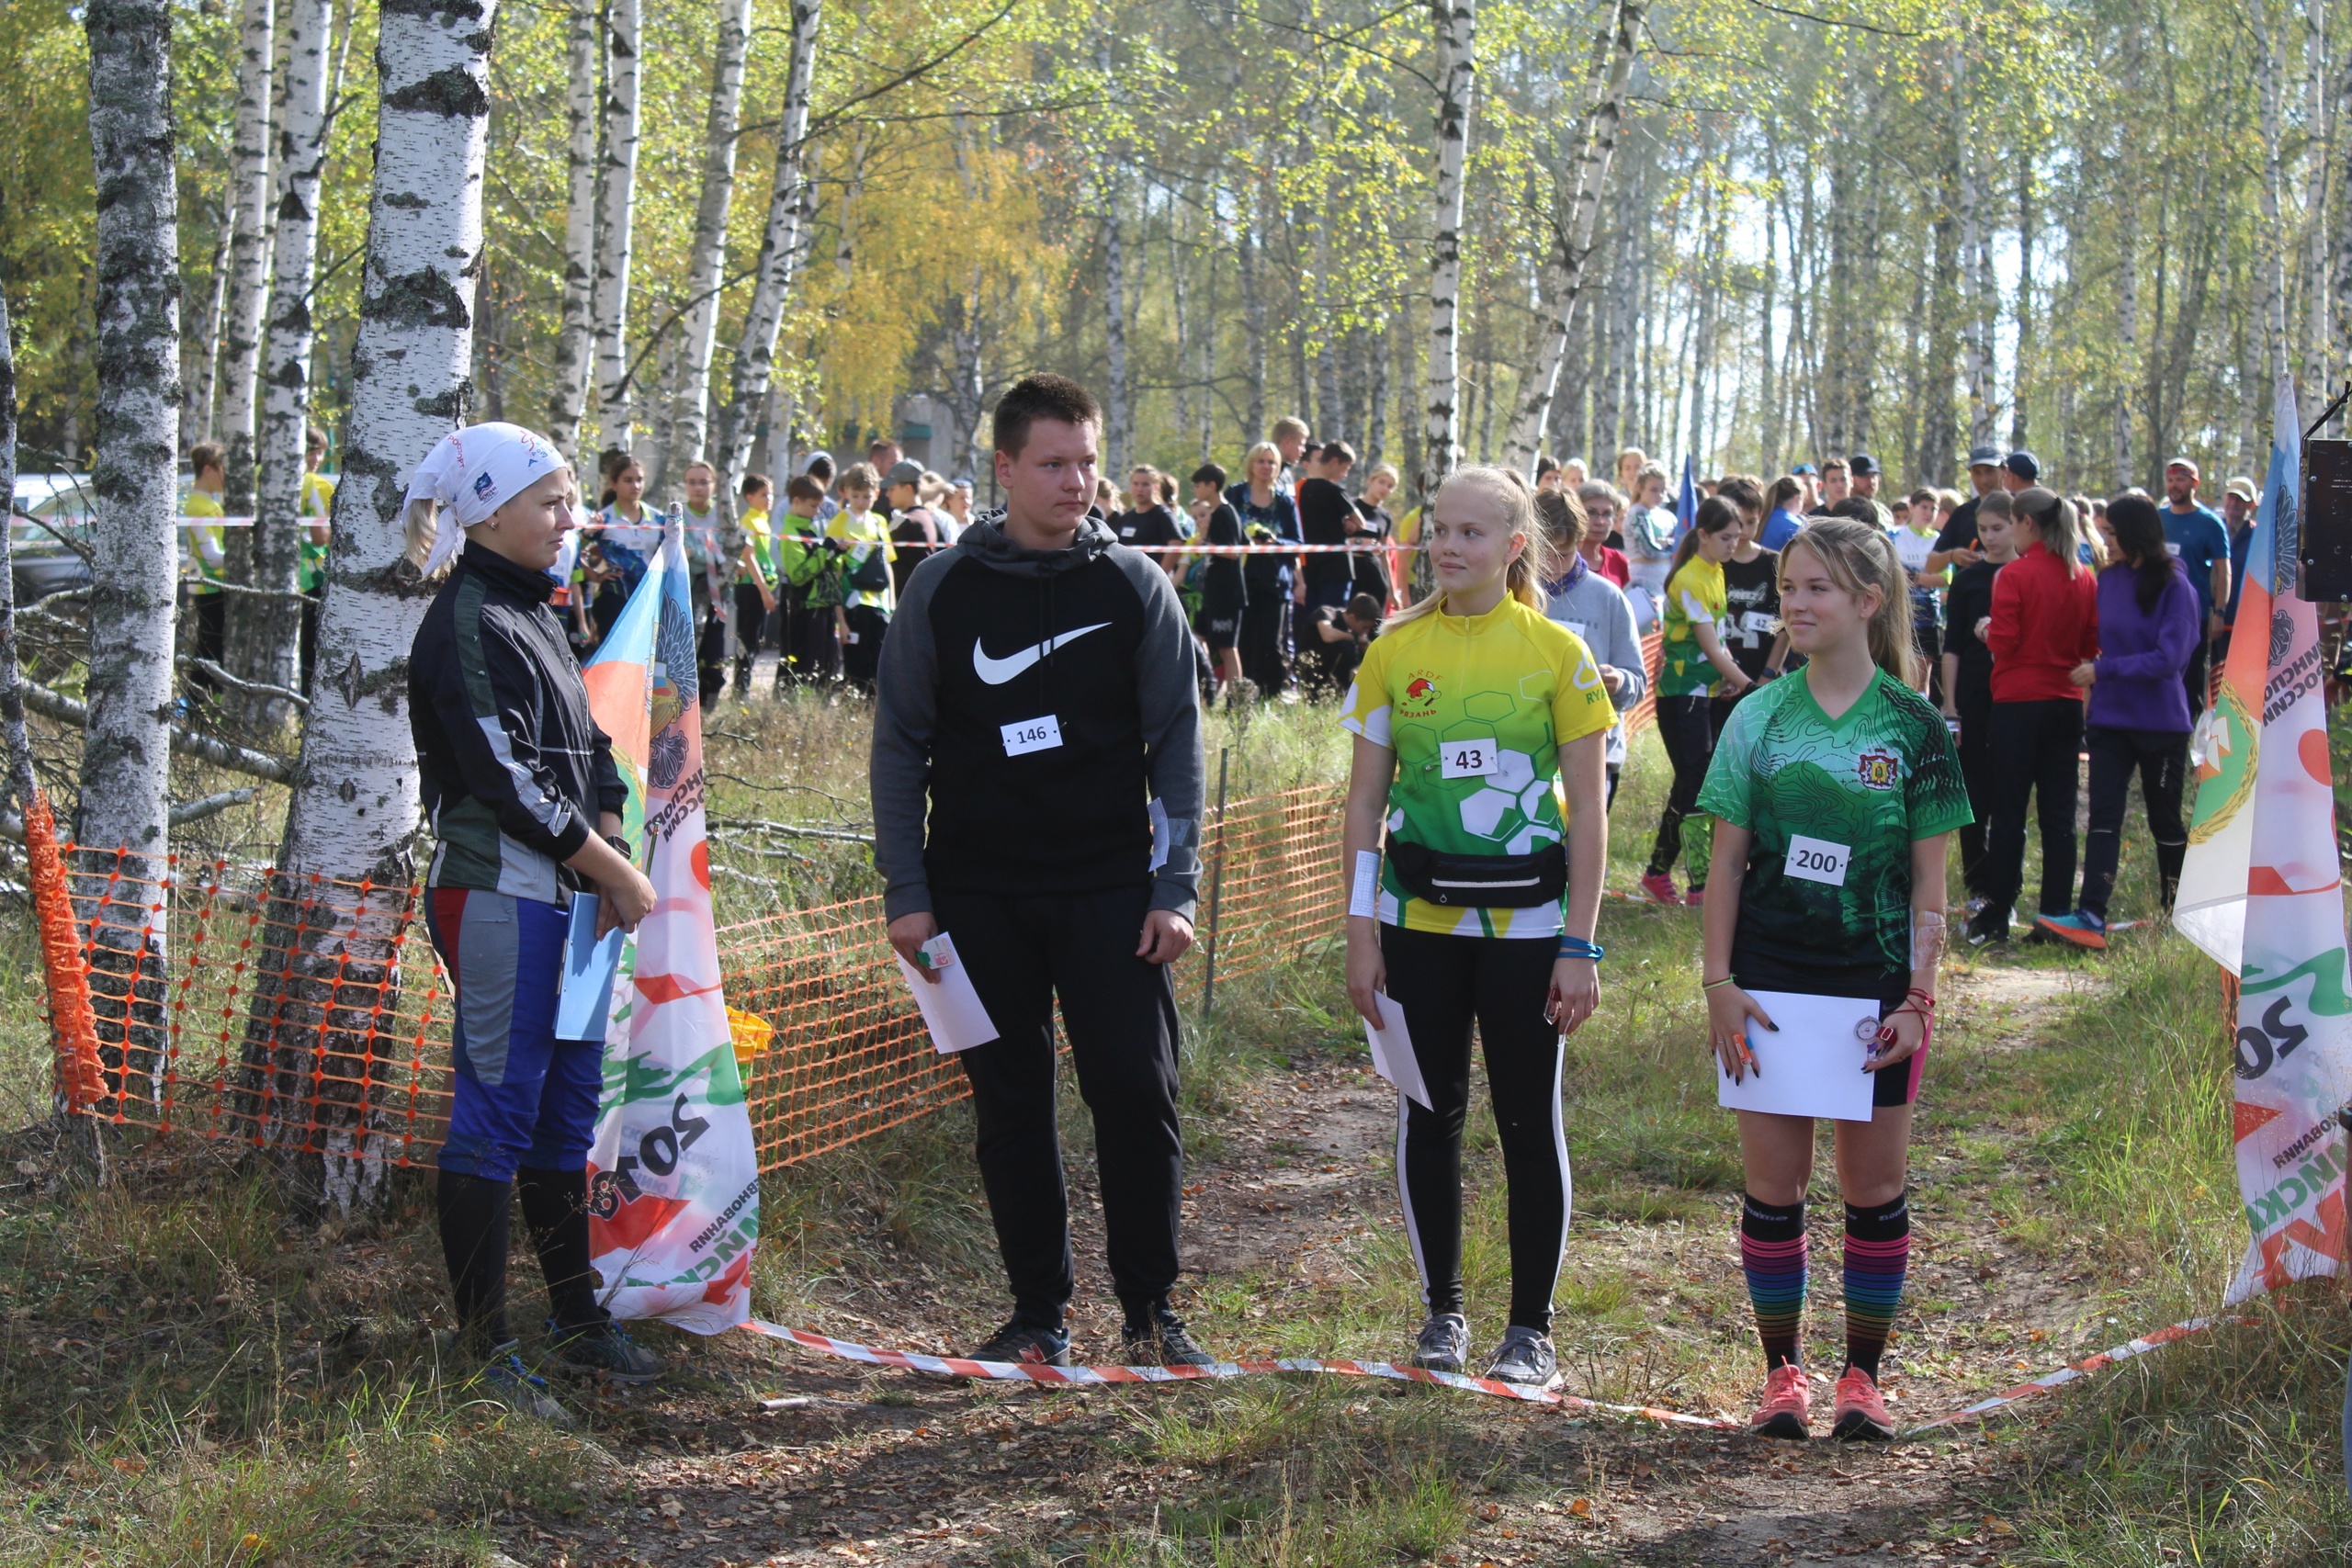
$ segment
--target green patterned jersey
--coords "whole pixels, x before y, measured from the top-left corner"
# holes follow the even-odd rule
[[[1394,752],[1396,771],[1389,795],[1388,834],[1443,853],[1525,854],[1563,840],[1565,826],[1556,789],[1558,746],[1608,728],[1616,719],[1589,649],[1567,628],[1508,595],[1497,608],[1479,617],[1430,613],[1383,634],[1368,648],[1341,710],[1344,728]],[[1441,907],[1410,897],[1391,865],[1385,865],[1377,913],[1384,923],[1441,933],[1520,937],[1556,936],[1562,928],[1561,905],[1489,908]]]
[[[1698,808],[1755,835],[1741,891],[1733,959],[1735,971],[1873,971],[1882,976],[1909,971],[1912,844],[1968,824],[1973,818],[1954,745],[1943,718],[1925,698],[1881,671],[1851,706],[1833,721],[1813,699],[1807,670],[1763,685],[1733,709],[1700,794]]]
[[[1697,625],[1719,626],[1727,612],[1727,583],[1721,565],[1695,554],[1668,580],[1661,616],[1661,665],[1657,686],[1659,695],[1681,695],[1712,693],[1720,676],[1697,641]]]

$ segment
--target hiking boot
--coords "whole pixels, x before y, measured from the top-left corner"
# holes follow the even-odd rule
[[[1127,1365],[1205,1367],[1216,1365],[1216,1359],[1193,1341],[1183,1321],[1169,1307],[1162,1305],[1154,1308],[1148,1319],[1125,1323],[1122,1331],[1123,1355]]]
[[[1069,1365],[1069,1337],[1066,1328],[1031,1325],[1017,1319],[1005,1324],[962,1359],[973,1360],[1060,1367]]]
[[[1644,896],[1652,902],[1669,905],[1679,905],[1682,899],[1676,890],[1670,872],[1646,873],[1640,880],[1639,886]]]
[[[519,1342],[509,1341],[493,1348],[486,1364],[462,1385],[462,1392],[472,1397],[499,1404],[513,1411],[566,1428],[576,1426],[575,1418],[549,1392],[547,1382],[526,1367],[516,1351]]]
[[[1470,1330],[1465,1316],[1459,1313],[1431,1314],[1419,1334],[1411,1359],[1412,1366],[1423,1370],[1456,1373],[1465,1371],[1470,1347]]]
[[[2091,951],[2105,951],[2109,945],[2106,934],[2106,923],[2102,918],[2086,910],[2080,910],[2071,915],[2057,917],[2041,916],[2036,920],[2037,931],[2071,945]]]
[[[1809,1439],[1810,1392],[1807,1376],[1799,1365],[1785,1362],[1770,1371],[1762,1403],[1751,1417],[1749,1429],[1752,1435],[1801,1441]]]
[[[1487,1364],[1486,1378],[1520,1387],[1549,1392],[1561,1382],[1554,1345],[1549,1336],[1529,1327],[1511,1325]]]
[[[617,1384],[640,1385],[658,1382],[666,1369],[659,1355],[638,1344],[616,1323],[610,1320],[564,1330],[551,1318],[547,1323],[550,1366],[563,1373]]]
[[[1868,1440],[1887,1441],[1895,1437],[1895,1428],[1872,1376],[1858,1368],[1850,1367],[1838,1380],[1835,1390],[1833,1438],[1844,1441]]]

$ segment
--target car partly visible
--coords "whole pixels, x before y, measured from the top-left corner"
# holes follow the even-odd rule
[[[88,474],[60,472],[17,474],[14,511],[8,522],[12,575],[17,602],[23,604],[90,582],[91,574],[85,559],[64,541],[86,542],[96,501]]]

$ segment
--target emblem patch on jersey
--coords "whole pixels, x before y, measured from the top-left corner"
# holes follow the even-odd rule
[[[1898,785],[1900,775],[1899,759],[1890,751],[1878,750],[1861,753],[1858,760],[1859,777],[1865,787],[1876,790],[1892,790]]]
[[[1433,713],[1440,695],[1435,675],[1418,671],[1409,681],[1402,697],[1396,705],[1396,711],[1400,716],[1411,717],[1428,717]]]

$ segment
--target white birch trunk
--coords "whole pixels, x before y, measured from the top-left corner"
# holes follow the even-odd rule
[[[2257,98],[2263,151],[2263,172],[2259,188],[2262,220],[2256,234],[2256,264],[2261,330],[2267,356],[2267,386],[2276,387],[2286,371],[2288,344],[2284,269],[2285,241],[2282,215],[2283,166],[2281,146],[2281,64],[2270,28],[2267,0],[2248,0],[2248,14],[2255,38]]]
[[[1430,266],[1426,423],[1419,486],[1425,498],[1456,465],[1460,447],[1458,339],[1464,167],[1476,71],[1475,35],[1476,0],[1430,0],[1437,51],[1436,177]]]
[[[606,85],[602,111],[602,146],[594,275],[595,372],[601,443],[627,449],[631,446],[628,316],[633,241],[634,197],[639,133],[639,55],[641,38],[639,0],[608,0],[605,47]]]
[[[810,219],[811,188],[805,176],[810,91],[822,17],[822,0],[790,0],[792,51],[780,121],[777,159],[757,272],[744,325],[734,352],[729,398],[719,422],[717,467],[720,480],[718,502],[731,535],[735,501],[748,461],[759,417],[769,398],[777,335],[794,283]]]
[[[94,936],[91,983],[101,1030],[122,1039],[124,1050],[105,1059],[110,1094],[130,1095],[134,1077],[159,1093],[164,916],[150,910],[167,873],[169,735],[175,607],[179,379],[178,257],[170,6],[164,0],[95,0],[85,9],[96,216],[96,442],[87,707],[74,838],[82,846],[74,886],[76,920]]]
[[[1124,180],[1116,168],[1104,180],[1105,314],[1107,372],[1102,472],[1114,477],[1114,484],[1123,484],[1132,442],[1132,422],[1127,357],[1125,262],[1121,217]]]
[[[2326,385],[2332,329],[2332,292],[2329,287],[2327,205],[2330,159],[2335,130],[2326,88],[2327,55],[2322,0],[2306,0],[2304,15],[2307,68],[2305,100],[2305,307],[2303,327],[2305,380]]]
[[[259,496],[251,539],[251,581],[254,587],[288,594],[299,592],[300,547],[306,525],[300,516],[310,404],[310,366],[315,337],[313,301],[321,182],[325,157],[333,0],[286,0],[284,69],[277,141],[277,172]],[[244,615],[236,672],[248,681],[290,689],[298,683],[300,617],[278,606]],[[290,705],[277,699],[258,699],[248,709],[263,724],[279,724],[288,716]]]
[[[218,413],[215,426],[225,445],[225,509],[234,515],[250,511],[253,492],[258,368],[268,272],[270,113],[275,56],[273,0],[244,0],[240,10],[239,73],[232,131],[228,199],[231,229],[228,288],[219,345]]]
[[[301,1195],[347,1213],[379,1199],[393,1142],[371,1134],[382,1089],[347,1077],[352,1057],[368,1047],[367,1009],[397,1001],[399,942],[413,879],[419,789],[407,707],[408,657],[433,589],[405,563],[401,502],[411,471],[463,417],[472,346],[474,288],[482,247],[482,188],[489,107],[487,82],[495,0],[428,0],[383,11],[377,53],[379,80],[375,168],[344,474],[334,505],[334,542],[319,636],[319,662],[269,919],[270,954],[249,1016],[248,1089],[266,1140],[293,1162]],[[314,910],[296,935],[300,897],[315,877],[371,886],[367,898],[341,890],[334,920]],[[294,1158],[305,1142],[324,1155]]]
[[[2334,224],[2335,239],[2334,299],[2335,321],[2352,326],[2352,133],[2344,137],[2345,164],[2339,186],[2343,197]],[[2328,384],[2338,384],[2352,365],[2352,346],[2339,341],[2324,374]],[[2347,51],[2338,95],[2339,118],[2352,123],[2352,51]],[[2335,426],[2339,436],[2352,423],[2340,414]]]
[[[1971,446],[1986,446],[1994,443],[1995,421],[1992,388],[1992,355],[1981,188],[1974,153],[1969,99],[1969,61],[1964,49],[1955,46],[1951,73],[1951,99],[1959,197],[1959,237],[1962,289],[1962,378],[1969,407],[1969,427]]]
[[[13,576],[10,530],[0,526],[0,752],[4,752],[6,792],[15,798],[20,815],[30,812],[35,786],[15,638]],[[12,334],[4,289],[0,291],[0,496],[13,496],[17,472],[17,408]]]
[[[1587,100],[1583,146],[1577,162],[1567,217],[1547,255],[1540,309],[1538,357],[1508,438],[1505,464],[1530,474],[1547,425],[1583,288],[1603,190],[1622,125],[1624,96],[1647,0],[1619,0],[1603,73],[1596,76]]]
[[[597,93],[600,36],[597,0],[572,0],[567,32],[567,205],[560,324],[554,348],[548,414],[549,439],[572,461],[576,471],[593,474],[592,454],[581,444],[582,409],[594,338],[594,294],[596,265]]]
[[[729,213],[734,184],[742,84],[753,17],[753,0],[720,0],[717,50],[706,128],[704,164],[686,284],[689,303],[683,333],[679,394],[669,455],[687,464],[705,458],[709,431],[710,372],[719,317]]]

